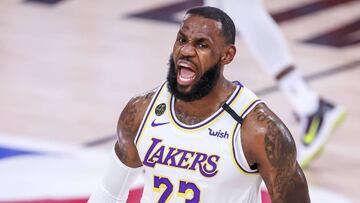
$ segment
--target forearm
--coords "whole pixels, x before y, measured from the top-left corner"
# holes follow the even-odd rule
[[[122,163],[118,158],[114,150],[105,173],[98,187],[92,194],[87,203],[125,203],[127,199],[129,190],[132,184],[142,170],[142,167],[138,168],[131,168]]]
[[[309,203],[310,201],[306,179],[300,167],[297,164],[297,168],[291,175],[285,172],[280,172],[270,180],[265,181],[268,187],[269,193],[273,203]]]

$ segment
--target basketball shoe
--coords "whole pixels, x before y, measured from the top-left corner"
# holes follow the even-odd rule
[[[322,151],[326,142],[328,141],[330,135],[343,121],[346,115],[345,109],[341,106],[337,106],[330,103],[321,99],[320,98],[318,110],[313,114],[309,116],[305,117],[300,117],[300,126],[302,130],[302,141],[299,145],[298,156],[298,162],[303,168],[308,166],[310,162],[318,156]]]

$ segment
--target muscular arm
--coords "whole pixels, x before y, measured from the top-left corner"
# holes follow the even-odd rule
[[[139,168],[142,164],[137,151],[134,141],[136,134],[146,110],[154,94],[154,90],[143,95],[132,98],[128,103],[122,112],[119,119],[117,132],[118,136],[118,141],[115,146],[115,153],[113,153],[109,162],[106,170],[97,188],[91,195],[87,203],[125,203],[127,200],[129,190],[132,183],[143,168]]]
[[[244,121],[242,129],[242,141],[245,155],[250,165],[251,164],[257,163],[260,174],[264,181],[267,187],[273,203],[306,203],[310,201],[306,179],[301,169],[296,160],[296,149],[295,144],[290,132],[278,117],[264,104],[259,104],[249,113]]]
[[[149,92],[139,96],[137,96],[131,99],[123,110],[118,121],[117,131],[118,141],[115,147],[116,154],[121,161],[126,165],[133,168],[140,167],[142,163],[139,157],[138,152],[134,143],[134,140],[139,127],[144,116],[146,110],[152,98],[155,93],[155,89]]]

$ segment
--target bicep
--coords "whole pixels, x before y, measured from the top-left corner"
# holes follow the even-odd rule
[[[126,165],[130,167],[138,167],[142,165],[134,140],[147,107],[152,97],[153,91],[147,94],[142,96],[132,98],[125,107],[120,115],[118,122],[117,129],[117,134],[118,140],[115,149],[117,155],[120,160]]]
[[[290,133],[284,125],[279,121],[271,123],[270,122],[264,136],[263,149],[262,153],[260,157],[259,169],[261,176],[262,176],[270,194],[273,202],[309,202],[308,190],[306,180],[304,175],[296,160],[296,150],[294,141]]]
[[[272,200],[272,202],[309,202],[308,190],[306,180],[304,175],[296,160],[296,150],[295,143],[289,131],[279,118],[274,114],[264,105],[261,105],[256,109],[247,117],[250,117],[247,122],[247,129],[244,130],[247,136],[249,147],[249,153],[258,166],[259,171],[267,187]]]
[[[132,167],[134,168],[142,166],[142,163],[137,150],[136,146],[133,141],[132,139],[125,139],[123,135],[122,137],[121,131],[120,134],[118,131],[118,140],[115,146],[115,150],[116,154],[121,162],[130,167]]]
[[[128,166],[135,167],[141,166],[141,162],[137,151],[136,146],[134,143],[134,139],[136,135],[137,130],[136,125],[136,117],[135,119],[136,112],[135,108],[131,106],[128,104],[124,109],[121,114],[118,121],[117,130],[117,136],[118,140],[115,146],[115,151],[118,157],[124,164]]]

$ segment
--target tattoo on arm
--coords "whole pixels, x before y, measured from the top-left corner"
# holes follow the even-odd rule
[[[254,109],[257,121],[265,123],[266,129],[264,137],[264,146],[266,157],[271,166],[270,166],[272,173],[264,173],[266,174],[263,178],[267,184],[269,192],[272,198],[272,203],[299,202],[310,202],[308,195],[306,180],[304,175],[301,169],[296,162],[296,150],[294,141],[289,131],[281,121],[277,117],[266,112],[259,106]]]
[[[136,134],[141,122],[147,108],[155,92],[154,90],[144,95],[138,96],[131,99],[123,110],[120,116],[118,123],[118,147],[116,148],[119,159],[125,164],[129,166],[137,166],[141,165],[141,163],[134,141]]]
[[[285,134],[287,138],[291,136],[287,130],[285,129],[279,129],[279,127],[274,121],[270,120],[269,121],[268,125],[264,139],[266,154],[269,161],[272,165],[273,166],[279,168],[290,168],[293,163],[296,156],[294,148],[294,146],[289,144],[289,141],[284,139],[280,136]]]
[[[119,145],[119,149],[118,154],[120,160],[125,164],[129,162],[128,158],[128,147],[129,143],[128,143],[127,139],[132,136],[134,131],[135,125],[135,118],[136,112],[137,114],[136,108],[131,107],[131,106],[130,102],[124,109],[122,113],[121,114],[119,122],[119,129],[118,134],[119,138],[122,138],[118,140]]]

